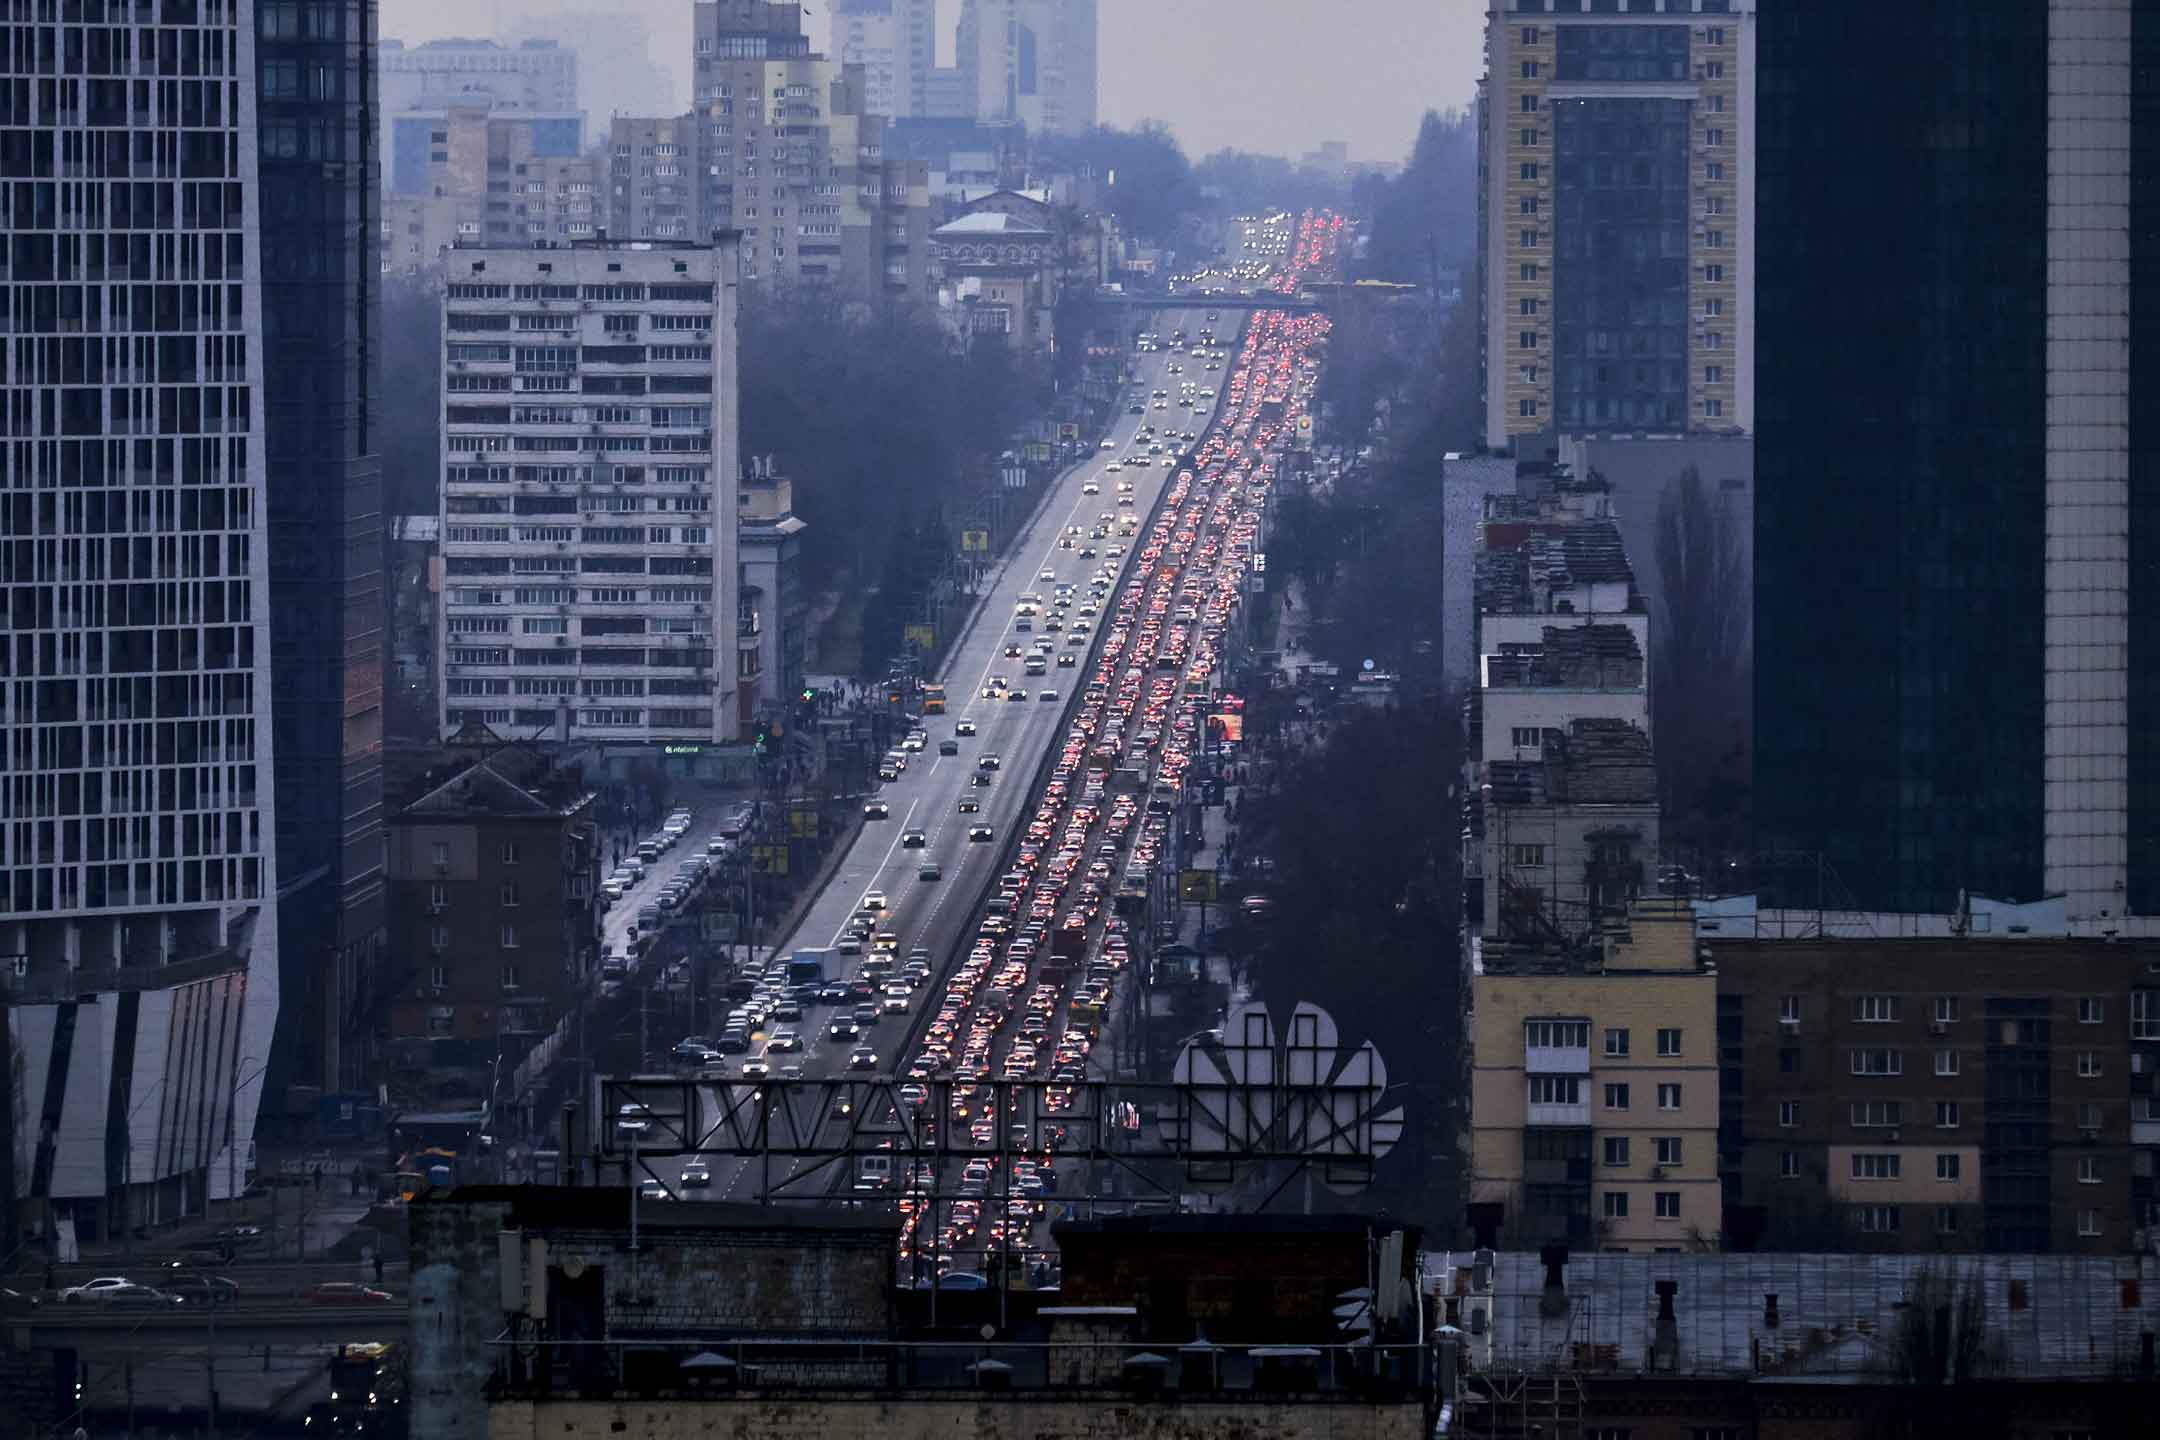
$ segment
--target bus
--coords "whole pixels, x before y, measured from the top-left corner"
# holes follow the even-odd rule
[[[921,686],[922,711],[924,715],[946,714],[946,686],[942,683],[924,682]]]

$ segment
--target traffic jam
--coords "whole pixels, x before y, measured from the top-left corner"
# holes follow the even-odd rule
[[[993,1253],[1040,1265],[1045,1251],[1036,1235],[1058,1190],[1054,1158],[1067,1133],[1056,1116],[1071,1109],[1135,943],[1129,920],[1163,858],[1181,785],[1203,742],[1210,683],[1254,561],[1263,507],[1281,454],[1311,396],[1329,323],[1321,315],[1259,310],[1252,315],[1214,419],[1166,490],[1157,516],[1136,536],[1132,570],[1120,585],[1114,565],[1099,566],[1088,582],[1085,604],[1107,609],[1099,651],[1009,867],[991,888],[968,956],[951,976],[905,1070],[900,1095],[929,1139],[943,1126],[945,1147],[996,1152],[960,1160],[956,1188],[942,1188],[938,1166],[919,1161],[900,1180],[901,1273],[938,1286],[974,1281]],[[1271,284],[1287,294],[1331,265],[1342,221],[1310,213],[1298,222],[1292,258]],[[999,1115],[994,1080],[1039,1084],[1038,1100],[1022,1085],[1005,1092],[1006,1113]],[[933,1087],[948,1116],[924,1115]],[[973,1274],[955,1260],[971,1252],[981,1259]]]

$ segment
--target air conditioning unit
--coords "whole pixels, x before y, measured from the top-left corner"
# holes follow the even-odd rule
[[[438,915],[444,913],[448,908],[446,903],[438,902],[432,902],[429,907],[429,913],[432,915]]]
[[[2132,1074],[2143,1074],[2146,1069],[2146,1057],[2141,1053],[2133,1053],[2130,1058],[2130,1069]]]
[[[1901,1142],[1901,1130],[1895,1129],[1891,1129],[1884,1137],[1887,1143],[1896,1144]]]
[[[1649,1178],[1656,1181],[1660,1181],[1666,1179],[1666,1169],[1662,1166],[1653,1166],[1649,1173]]]
[[[1929,1023],[1929,1033],[1934,1036],[1943,1036],[1949,1034],[1949,1025],[1946,1021],[1936,1020]]]
[[[1781,1033],[1790,1036],[1797,1035],[1800,1031],[1800,1021],[1796,1019],[1782,1019],[1779,1021]]]
[[[2099,1137],[2099,1130],[2094,1127],[2080,1127],[2080,1138],[2083,1143],[2091,1144],[2097,1142]]]
[[[559,647],[567,646],[567,636],[555,636],[554,641],[555,645]]]

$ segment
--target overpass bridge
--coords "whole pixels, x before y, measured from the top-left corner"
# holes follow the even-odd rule
[[[265,1348],[285,1351],[298,1347],[406,1341],[410,1330],[409,1307],[403,1299],[391,1304],[335,1306],[303,1304],[282,1297],[213,1307],[177,1306],[167,1309],[111,1308],[89,1305],[48,1305],[0,1310],[0,1324],[12,1349],[124,1354],[187,1348],[261,1352]]]

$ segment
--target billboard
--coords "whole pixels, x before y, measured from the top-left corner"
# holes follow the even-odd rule
[[[912,622],[904,626],[903,637],[905,643],[913,645],[925,653],[935,647],[935,626],[926,622]]]
[[[1208,715],[1206,722],[1206,738],[1211,743],[1238,743],[1242,741],[1243,714],[1235,712],[1219,712]]]
[[[961,532],[961,548],[963,553],[986,553],[989,549],[989,532],[985,529],[971,529]]]
[[[1211,870],[1189,869],[1180,872],[1178,883],[1178,894],[1181,901],[1203,903],[1210,903],[1216,900],[1218,894],[1216,873]]]

